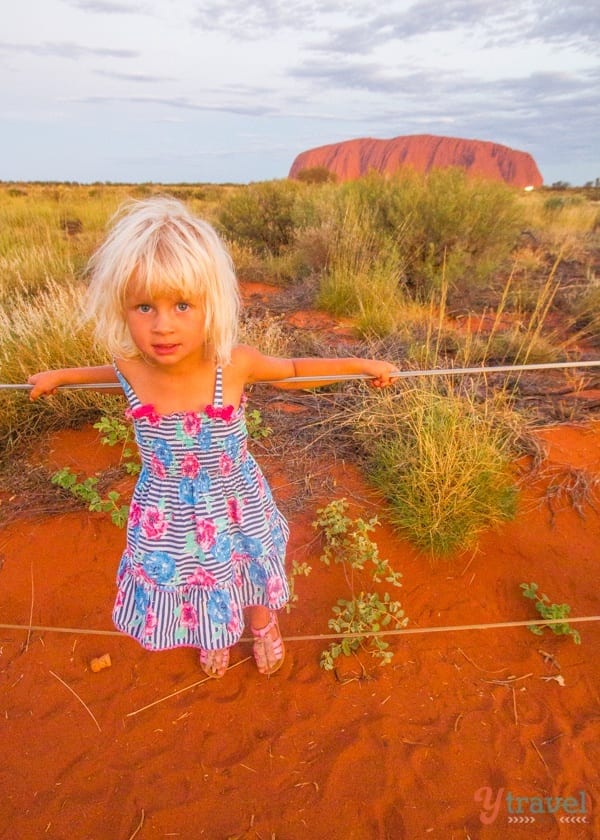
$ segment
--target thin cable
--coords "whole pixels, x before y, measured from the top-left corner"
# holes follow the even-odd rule
[[[538,370],[554,370],[595,367],[600,366],[600,360],[513,365],[483,366],[420,370],[400,370],[390,373],[390,378],[402,378],[425,377],[448,375],[471,375],[491,373],[524,372]],[[310,382],[324,382],[328,383],[355,380],[370,380],[375,377],[365,374],[298,376],[272,380],[262,380],[251,384],[276,384]],[[122,386],[117,382],[107,383],[80,383],[58,386],[57,390],[120,390]],[[0,384],[0,390],[31,390],[33,385],[25,383]]]
[[[537,626],[551,626],[557,624],[565,624],[595,622],[600,621],[600,615],[593,616],[540,620],[524,620],[490,623],[426,627],[420,628],[406,628],[394,630],[328,634],[286,636],[282,637],[286,642],[307,641],[326,641],[344,638],[374,638],[390,636],[415,635],[448,632],[457,632]],[[81,628],[34,625],[10,624],[0,623],[0,629],[45,632],[123,637],[127,638],[127,634],[114,630],[100,630]],[[238,641],[245,642],[253,642],[253,637],[243,637]]]

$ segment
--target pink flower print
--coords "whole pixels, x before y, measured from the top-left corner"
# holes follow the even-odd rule
[[[164,513],[165,512],[154,506],[144,509],[141,520],[141,525],[144,535],[149,539],[161,539],[165,534],[167,530],[167,521]]]
[[[145,636],[150,636],[153,632],[157,625],[157,620],[156,615],[153,608],[149,605],[146,612],[145,621],[144,632]]]
[[[237,606],[238,605],[232,602],[231,606],[232,614],[230,621],[226,625],[227,630],[233,633],[237,633],[240,629],[239,611]]]
[[[186,584],[200,586],[206,588],[211,588],[215,586],[217,582],[215,576],[210,572],[199,566],[194,571],[186,580]]]
[[[258,471],[256,475],[256,479],[259,491],[261,497],[265,495],[265,491],[264,476]]]
[[[166,471],[164,463],[157,457],[156,453],[152,453],[150,467],[153,474],[159,478],[162,479],[166,478]]]
[[[184,602],[181,607],[180,618],[180,622],[182,626],[188,629],[195,629],[198,625],[198,615],[194,606],[188,602]]]
[[[243,584],[243,578],[240,572],[236,571],[234,574],[233,578],[233,582],[234,584],[237,588],[241,588]]]
[[[227,502],[228,513],[230,520],[236,524],[242,524],[243,515],[242,506],[238,498],[229,498]]]
[[[122,590],[118,588],[117,594],[114,605],[115,609],[122,607],[124,602],[124,594]]]
[[[141,520],[142,510],[141,506],[136,502],[131,502],[129,510],[128,519],[129,525],[133,528],[139,526]]]
[[[208,551],[214,546],[216,539],[216,527],[213,521],[205,518],[200,518],[196,520],[196,542],[199,544],[203,551]]]
[[[193,454],[187,454],[183,459],[181,463],[181,474],[185,477],[192,479],[197,477],[200,467],[200,463],[198,457]]]
[[[223,452],[220,457],[219,463],[220,473],[221,477],[226,477],[230,475],[233,465],[233,461],[231,457],[225,452]]]
[[[273,607],[277,605],[284,594],[283,580],[278,576],[273,576],[268,578],[266,585],[266,592],[269,606]]]
[[[197,413],[189,412],[184,415],[182,427],[185,434],[189,437],[195,438],[200,433],[201,427],[201,418]]]
[[[152,404],[145,404],[133,409],[128,409],[125,413],[126,417],[134,419],[146,419],[152,426],[156,426],[160,424],[160,417],[156,412]]]

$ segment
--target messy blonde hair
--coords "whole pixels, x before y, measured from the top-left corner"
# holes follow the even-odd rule
[[[139,354],[126,325],[125,303],[130,282],[133,278],[142,291],[153,297],[163,294],[181,295],[183,299],[198,296],[204,305],[206,343],[219,364],[226,365],[230,360],[233,346],[236,342],[240,307],[239,289],[231,259],[222,241],[210,224],[193,216],[184,204],[168,195],[125,203],[113,218],[108,236],[91,258],[88,267],[90,280],[85,307],[85,317],[95,320],[95,336],[115,357],[136,358]]]

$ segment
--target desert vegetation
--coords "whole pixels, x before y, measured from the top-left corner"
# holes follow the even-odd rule
[[[519,490],[514,461],[522,453],[529,426],[585,410],[581,401],[555,405],[531,397],[531,379],[493,375],[453,376],[452,367],[570,360],[598,346],[600,286],[596,274],[599,249],[599,208],[595,195],[571,190],[524,193],[497,184],[472,181],[457,169],[392,178],[373,175],[341,185],[325,178],[232,185],[0,184],[0,374],[2,383],[23,383],[31,371],[52,367],[106,362],[78,315],[87,259],[102,238],[108,220],[123,201],[161,192],[177,196],[214,224],[228,242],[240,279],[271,284],[275,291],[269,311],[249,308],[242,326],[243,337],[271,354],[367,353],[388,357],[404,370],[445,369],[444,376],[400,380],[393,390],[380,396],[353,382],[327,389],[322,411],[306,432],[321,441],[334,440],[353,454],[388,500],[388,516],[420,549],[441,556],[472,544],[480,532],[514,515]],[[10,469],[11,455],[48,430],[118,415],[122,400],[90,391],[66,392],[32,407],[25,392],[0,392],[0,440],[4,469]],[[295,329],[284,318],[291,310],[317,308],[351,320],[354,338],[334,347],[316,331]],[[578,390],[583,377],[562,373],[536,392]],[[251,395],[257,410],[263,408],[259,391]]]

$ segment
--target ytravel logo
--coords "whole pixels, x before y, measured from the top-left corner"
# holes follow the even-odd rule
[[[477,790],[474,795],[474,802],[481,804],[480,821],[485,825],[489,825],[495,822],[501,811],[506,812],[508,824],[528,824],[535,823],[538,816],[551,815],[558,817],[560,822],[571,823],[587,823],[587,816],[590,812],[590,800],[585,790],[579,790],[577,794],[563,797],[555,796],[541,797],[535,796],[531,797],[521,796],[501,788],[496,791],[490,787],[486,786]]]

